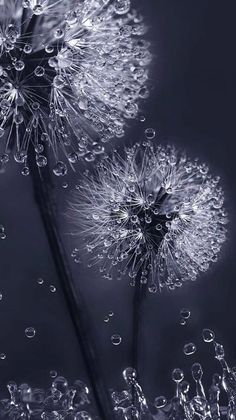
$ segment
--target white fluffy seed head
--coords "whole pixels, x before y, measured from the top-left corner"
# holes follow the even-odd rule
[[[113,271],[129,275],[133,284],[137,280],[148,284],[151,292],[155,292],[165,286],[171,290],[182,285],[187,280],[195,280],[200,272],[206,271],[211,263],[217,260],[217,256],[226,237],[227,216],[223,206],[224,200],[222,189],[219,185],[219,177],[210,176],[208,167],[197,160],[191,160],[171,147],[155,146],[148,142],[125,150],[123,157],[116,152],[110,157],[98,164],[93,174],[86,173],[80,183],[70,206],[70,214],[75,225],[74,233],[84,240],[84,246],[91,255],[91,265],[98,264],[105,277],[111,278]]]
[[[56,164],[53,172],[57,175],[65,175],[67,171],[67,160],[72,165],[82,158],[88,161],[93,161],[97,154],[103,153],[105,143],[113,137],[123,137],[126,119],[131,119],[137,117],[139,100],[148,96],[147,82],[148,76],[147,68],[151,58],[148,42],[142,39],[146,29],[142,19],[136,12],[130,10],[130,0],[1,0],[0,7],[0,132],[2,148],[1,164],[7,163],[9,150],[14,150],[14,155],[17,162],[27,166],[28,149],[30,144],[35,148],[37,166],[44,166],[48,163],[44,152],[46,144],[51,146]]]

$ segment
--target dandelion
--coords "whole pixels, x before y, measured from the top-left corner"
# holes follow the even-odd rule
[[[138,112],[138,99],[148,97],[147,83],[147,66],[150,60],[149,44],[142,38],[146,30],[141,17],[134,11],[130,11],[130,0],[0,0],[0,124],[1,152],[0,163],[5,164],[9,159],[9,152],[13,149],[15,161],[23,165],[22,173],[26,176],[29,172],[27,160],[31,148],[35,150],[37,166],[44,167],[47,163],[46,147],[51,146],[54,163],[54,174],[60,176],[68,172],[68,161],[71,166],[81,158],[91,161],[104,150],[103,144],[113,137],[123,137],[126,119],[135,118]]]
[[[211,176],[207,165],[191,159],[180,153],[173,147],[156,146],[148,141],[125,150],[122,157],[117,151],[110,157],[97,164],[93,174],[85,173],[80,183],[70,206],[70,213],[75,226],[74,234],[84,238],[84,246],[91,255],[91,265],[100,264],[100,269],[104,276],[110,278],[116,266],[120,274],[128,274],[134,284],[137,280],[144,284],[148,283],[150,292],[160,290],[165,286],[171,290],[182,285],[186,280],[195,280],[199,273],[207,270],[211,262],[215,262],[222,245],[226,238],[227,215],[223,207],[224,197],[219,182],[220,178]]]

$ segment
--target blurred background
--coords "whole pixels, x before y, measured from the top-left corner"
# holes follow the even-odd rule
[[[206,0],[191,2],[187,0],[133,0],[133,6],[143,14],[149,27],[148,37],[154,58],[151,66],[150,79],[151,90],[149,98],[141,104],[140,114],[146,117],[145,122],[135,121],[129,122],[125,138],[112,141],[108,145],[108,151],[120,144],[130,144],[143,139],[145,128],[154,128],[156,132],[155,143],[171,143],[187,151],[191,157],[199,157],[208,163],[214,173],[221,176],[226,198],[226,207],[230,215],[228,240],[218,262],[195,283],[190,283],[172,293],[148,294],[143,305],[140,351],[140,381],[146,395],[151,400],[161,394],[171,397],[174,387],[171,381],[171,370],[176,367],[183,367],[187,376],[193,361],[201,361],[205,375],[205,382],[210,385],[210,376],[219,368],[213,356],[212,347],[202,342],[201,333],[203,328],[214,329],[218,341],[224,344],[228,361],[231,365],[236,364],[236,340],[234,336],[236,325],[235,309],[236,293],[235,271],[236,267],[235,251],[236,241],[235,217],[236,199],[235,178],[236,135],[235,112],[235,43],[236,37],[235,14],[235,2]],[[0,291],[2,295],[0,302],[0,352],[5,354],[6,358],[0,359],[0,391],[4,394],[7,381],[13,380],[19,383],[26,382],[38,387],[47,387],[51,383],[50,371],[54,370],[71,381],[78,378],[90,385],[90,380],[58,278],[38,208],[34,200],[31,178],[20,175],[20,167],[12,161],[5,172],[0,174],[0,222],[5,228],[7,238],[0,241]],[[133,298],[134,290],[127,279],[109,281],[103,278],[97,269],[89,269],[85,257],[77,264],[71,256],[72,251],[79,244],[69,234],[71,229],[65,217],[70,196],[80,175],[70,174],[65,178],[57,180],[57,210],[61,233],[67,253],[76,287],[83,299],[84,316],[88,322],[90,336],[95,348],[101,377],[108,389],[123,389],[122,370],[131,364]],[[187,357],[183,354],[183,346],[188,342],[194,342],[198,349],[194,355]],[[184,307],[192,312],[186,326],[180,325],[180,311]],[[36,329],[35,338],[26,338],[25,330],[28,326]],[[122,342],[115,347],[111,341],[112,334],[119,334]],[[114,313],[108,322],[103,321],[110,311]]]

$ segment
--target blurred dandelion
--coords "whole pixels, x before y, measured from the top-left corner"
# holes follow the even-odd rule
[[[142,39],[146,29],[141,17],[134,11],[130,11],[130,0],[0,0],[0,132],[2,153],[0,161],[3,165],[9,161],[9,152],[13,149],[15,160],[23,165],[22,173],[26,176],[29,172],[27,161],[29,148],[33,146],[36,156],[36,162],[39,167],[47,166],[46,144],[52,147],[54,162],[54,173],[59,176],[67,174],[68,162],[72,165],[82,157],[89,161],[94,160],[95,156],[103,152],[103,144],[113,137],[123,137],[126,118],[135,118],[138,112],[138,99],[148,97],[147,82],[147,66],[150,60],[149,44]]]
[[[86,172],[79,185],[70,206],[70,215],[75,225],[74,234],[84,238],[85,247],[91,255],[91,265],[100,264],[100,269],[105,277],[111,278],[114,267],[118,266],[119,273],[128,274],[133,285],[138,279],[141,284],[148,284],[151,292],[159,290],[165,286],[171,290],[182,285],[187,280],[195,280],[198,274],[207,270],[211,262],[215,262],[222,245],[226,238],[227,215],[223,207],[224,197],[219,182],[220,178],[211,176],[208,167],[197,160],[191,160],[172,147],[154,146],[150,141],[125,149],[123,158],[117,151],[110,158],[104,159],[96,165],[95,174]]]

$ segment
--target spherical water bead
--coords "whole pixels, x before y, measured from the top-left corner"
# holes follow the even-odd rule
[[[25,63],[21,60],[17,60],[14,65],[16,71],[22,71],[24,69],[25,65]]]
[[[107,323],[110,321],[110,317],[109,316],[105,316],[104,318],[104,322]]]
[[[37,66],[35,70],[34,71],[35,76],[39,77],[43,77],[45,73],[45,69],[41,66]]]
[[[114,346],[117,346],[121,344],[122,340],[121,336],[117,334],[115,334],[111,336],[111,341]]]
[[[42,155],[37,155],[36,158],[36,162],[38,167],[45,167],[47,164],[47,160],[46,156]]]
[[[67,391],[68,389],[68,383],[66,379],[62,376],[57,376],[53,382],[52,385],[53,388],[58,390],[59,391],[63,393]]]
[[[156,134],[155,130],[152,128],[147,128],[145,131],[145,135],[148,140],[150,140],[154,138]]]
[[[187,343],[186,345],[185,343],[183,350],[184,354],[188,356],[194,354],[196,351],[196,347],[194,343]]]
[[[172,377],[173,381],[177,383],[181,382],[184,378],[184,374],[182,370],[178,368],[177,368],[175,369],[174,369],[172,373]]]
[[[57,371],[53,370],[51,370],[50,373],[50,377],[52,378],[56,378],[57,376]]]
[[[29,44],[25,44],[24,49],[23,48],[24,53],[29,54],[32,52],[32,46]]]
[[[68,170],[66,164],[64,162],[58,161],[54,168],[53,169],[54,174],[57,176],[64,176],[66,175]]]
[[[44,281],[42,278],[38,278],[37,281],[38,284],[41,285],[45,282]]]
[[[29,167],[25,166],[24,167],[21,172],[22,175],[24,176],[28,176],[30,174],[30,170]]]
[[[50,285],[49,288],[49,290],[53,293],[57,292],[56,291],[56,287],[54,285]]]
[[[4,353],[0,353],[0,358],[1,360],[5,360],[6,358],[6,354]]]
[[[117,14],[122,15],[128,13],[128,12],[130,9],[130,0],[115,0],[114,5],[115,10]]]
[[[212,330],[208,329],[203,329],[202,334],[202,335],[204,342],[209,343],[213,342],[215,338],[215,334]]]
[[[190,310],[189,310],[185,308],[183,308],[182,310],[181,308],[180,314],[182,318],[187,320],[188,319],[189,319],[191,314]]]
[[[18,113],[14,115],[14,121],[16,125],[19,125],[23,123],[24,119],[22,114],[20,113]]]
[[[167,399],[163,396],[158,396],[160,397],[156,397],[154,401],[154,406],[159,409],[165,407],[167,403]]]
[[[30,339],[35,337],[36,333],[36,331],[34,327],[29,327],[25,329],[25,333],[26,337]]]

